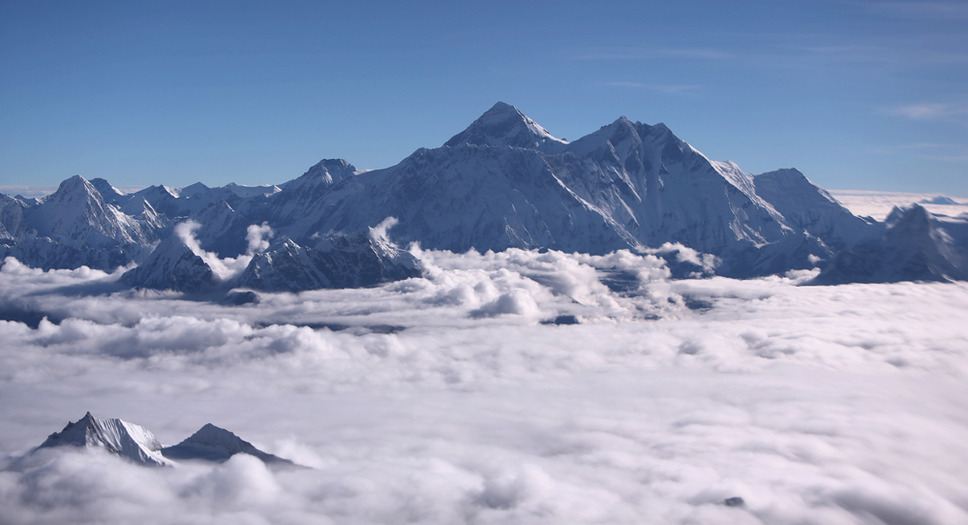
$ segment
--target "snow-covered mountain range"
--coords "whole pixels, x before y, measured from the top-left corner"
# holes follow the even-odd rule
[[[53,433],[31,453],[44,449],[69,446],[102,450],[144,466],[176,466],[178,461],[209,461],[222,462],[239,453],[251,455],[268,464],[293,465],[291,461],[262,451],[233,433],[209,423],[205,425],[191,436],[174,446],[164,447],[154,434],[142,426],[116,418],[104,419],[98,418],[88,412],[76,422],[69,422],[62,431]]]
[[[189,291],[240,286],[259,290],[294,291],[325,287],[357,287],[419,275],[420,263],[404,247],[416,241],[423,248],[461,252],[469,249],[501,251],[511,247],[601,254],[620,249],[640,250],[678,244],[717,257],[716,273],[739,278],[817,267],[826,268],[817,282],[968,279],[968,249],[964,233],[968,217],[937,219],[922,209],[901,211],[885,223],[854,215],[794,168],[753,176],[733,163],[710,160],[661,124],[651,126],[621,118],[572,143],[557,138],[512,106],[500,102],[439,148],[418,150],[395,166],[362,173],[344,160],[323,160],[292,181],[272,186],[210,188],[199,183],[180,189],[156,185],[128,195],[102,179],[70,178],[43,201],[0,195],[0,256],[12,256],[31,267],[74,268],[83,265],[103,269],[136,264],[121,280],[128,286]],[[905,253],[909,247],[925,254],[916,265],[901,256],[884,257],[885,251]],[[929,226],[902,227],[911,221]]]

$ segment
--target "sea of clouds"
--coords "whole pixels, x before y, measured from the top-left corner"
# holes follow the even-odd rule
[[[935,194],[871,191],[859,190],[831,190],[831,194],[854,214],[861,216],[867,216],[882,221],[888,216],[894,207],[906,207],[917,203],[935,215],[954,217],[968,213],[968,198]]]
[[[811,272],[746,281],[717,278],[673,280],[662,254],[638,255],[627,252],[598,256],[526,251],[458,254],[416,250],[427,270],[424,277],[366,289],[259,295],[259,304],[228,306],[165,292],[119,291],[111,285],[120,276],[87,269],[39,271],[7,258],[0,270],[0,377],[0,523],[569,523],[968,524],[968,436],[968,283],[801,286]],[[271,470],[253,457],[237,456],[223,464],[188,464],[170,469],[146,469],[99,451],[47,450],[25,462],[15,460],[89,410],[99,417],[117,417],[145,426],[170,445],[210,422],[308,468]],[[703,260],[681,249],[679,259]]]

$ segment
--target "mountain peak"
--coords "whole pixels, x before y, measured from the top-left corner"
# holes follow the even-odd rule
[[[156,246],[143,263],[121,275],[121,281],[131,286],[152,289],[192,292],[207,289],[214,285],[218,279],[210,266],[198,255],[177,235],[171,235]]]
[[[208,192],[212,189],[201,182],[197,182],[187,186],[186,186],[178,190],[179,197],[184,197],[191,198],[204,193]]]
[[[344,159],[340,158],[334,159],[323,159],[309,169],[306,173],[309,173],[325,171],[334,174],[338,174],[343,177],[353,174],[356,170],[354,166]]]
[[[61,182],[60,186],[62,187],[67,186],[71,186],[88,182],[86,178],[78,174],[76,174]]]
[[[89,181],[92,186],[100,193],[103,199],[107,202],[114,204],[124,195],[124,192],[113,186],[106,180],[102,178],[94,178]]]
[[[555,137],[534,121],[522,113],[515,107],[502,102],[498,102],[462,132],[456,135],[446,142],[445,146],[453,147],[462,144],[468,144],[501,148],[506,147],[513,147],[535,149],[542,149],[550,145],[563,145],[567,142]]]
[[[358,171],[356,167],[343,159],[323,159],[312,166],[301,176],[284,184],[283,188],[292,191],[305,192],[309,192],[321,186],[326,187],[333,185],[347,178],[354,176]]]
[[[243,453],[257,457],[264,462],[283,466],[294,465],[291,461],[260,450],[230,431],[208,423],[177,445],[163,448],[154,434],[144,427],[117,418],[101,419],[93,416],[89,410],[82,418],[75,422],[70,422],[59,432],[52,433],[34,452],[42,449],[68,446],[72,447],[101,449],[144,466],[176,466],[175,460],[196,460],[225,461],[234,454]]]
[[[254,456],[266,463],[293,464],[289,460],[264,452],[230,431],[207,422],[207,424],[177,445],[162,449],[162,453],[166,458],[178,460],[192,460],[225,461],[235,454],[242,453]]]
[[[920,232],[928,232],[931,227],[930,220],[930,213],[922,206],[918,204],[912,204],[905,207],[894,206],[885,221],[885,224],[889,227],[891,232],[903,232],[907,233]]]
[[[498,101],[484,114],[491,113],[498,113],[502,112],[509,113],[513,112],[518,113],[520,112],[513,106],[502,101]]]
[[[49,196],[47,200],[55,200],[59,198],[63,199],[66,196],[75,195],[79,193],[90,195],[99,193],[92,183],[80,175],[75,175],[62,181],[55,192]]]
[[[153,434],[144,427],[115,418],[109,419],[100,419],[93,416],[89,410],[84,417],[75,422],[69,422],[62,431],[51,434],[38,448],[69,446],[104,449],[111,453],[131,460],[139,464],[151,466],[168,466],[172,464],[160,454],[161,444]]]

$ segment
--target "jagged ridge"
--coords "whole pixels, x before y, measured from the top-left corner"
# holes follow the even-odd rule
[[[141,426],[118,419],[98,419],[88,412],[78,422],[69,422],[62,431],[51,434],[37,449],[65,446],[99,448],[142,465],[149,466],[169,466],[173,465],[161,453],[161,444],[151,432]]]
[[[509,104],[498,103],[439,148],[419,150],[393,167],[362,173],[344,160],[321,160],[300,177],[279,186],[210,188],[199,183],[180,190],[157,185],[126,195],[104,181],[88,182],[79,176],[68,179],[54,195],[39,203],[4,196],[0,204],[0,256],[13,255],[28,265],[46,268],[88,266],[107,269],[134,261],[155,270],[132,273],[123,281],[133,286],[181,289],[198,285],[189,278],[194,271],[206,282],[209,269],[170,239],[175,225],[190,218],[202,224],[197,234],[200,247],[220,257],[253,256],[242,282],[255,289],[296,291],[316,287],[362,286],[411,276],[405,251],[393,246],[395,252],[365,247],[369,241],[349,242],[391,216],[399,220],[392,234],[398,246],[417,241],[424,248],[464,251],[469,249],[546,248],[599,254],[622,248],[637,250],[675,242],[718,258],[717,274],[745,277],[827,265],[836,252],[868,245],[883,234],[886,226],[856,217],[796,170],[788,169],[752,176],[733,163],[711,161],[662,124],[648,125],[623,117],[572,143],[559,139]],[[246,231],[252,224],[265,224],[275,232],[275,241],[268,250],[247,254]],[[942,242],[946,259],[958,262],[967,252],[963,244]],[[350,268],[376,261],[368,279]],[[948,269],[944,276],[961,275]]]

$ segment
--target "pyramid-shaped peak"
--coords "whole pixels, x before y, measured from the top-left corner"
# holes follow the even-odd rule
[[[63,214],[64,210],[72,210],[76,213],[81,213],[81,210],[102,208],[105,204],[104,199],[99,191],[90,181],[79,175],[75,175],[61,182],[57,190],[43,199],[49,209],[58,209],[58,214]]]
[[[219,279],[209,265],[177,234],[173,234],[158,244],[142,264],[124,273],[121,277],[121,281],[130,286],[149,289],[168,290],[187,292],[199,292],[215,286]]]
[[[216,447],[231,453],[245,452],[253,446],[232,432],[211,423],[207,423],[180,444],[185,445],[192,444]]]
[[[511,105],[501,101],[498,101],[483,115],[511,114],[523,115],[517,108]]]
[[[70,177],[61,182],[59,186],[61,188],[66,187],[70,187],[79,185],[83,185],[89,182],[86,178],[78,174]]]
[[[242,453],[252,455],[267,463],[291,464],[291,461],[279,457],[265,452],[258,449],[232,432],[210,423],[207,423],[188,438],[176,445],[164,448],[161,453],[169,459],[180,460],[192,460],[225,461],[235,454]]]
[[[211,423],[207,423],[193,434],[188,440],[197,442],[200,441],[206,441],[211,438],[229,438],[235,441],[239,440],[238,436],[231,432],[223,428],[217,426]]]
[[[55,192],[51,197],[57,195],[61,196],[83,192],[91,194],[98,193],[97,188],[89,181],[80,175],[75,175],[62,181]]]
[[[636,124],[625,116],[621,116],[609,125],[603,126],[602,130],[606,131],[608,135],[612,136],[619,135],[623,136],[630,135],[637,135],[639,131],[636,126]]]
[[[196,182],[192,184],[184,187],[179,190],[177,190],[180,197],[192,198],[198,195],[204,194],[212,190],[210,187],[201,182]]]
[[[514,107],[502,102],[498,102],[476,120],[466,129],[446,142],[445,146],[454,147],[465,143],[474,145],[494,147],[513,147],[535,149],[544,149],[550,146],[567,144],[564,140],[552,136],[548,131]]]

